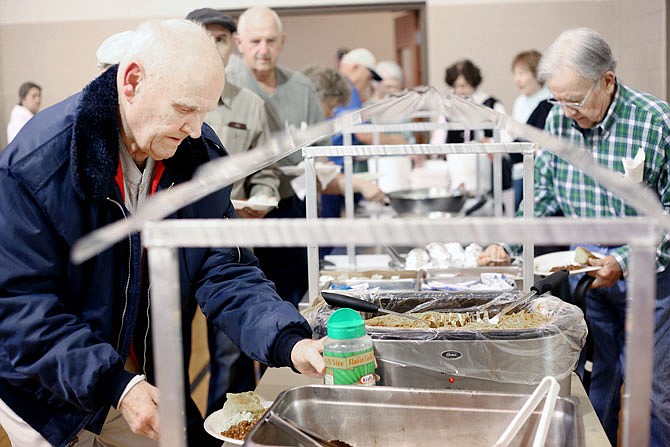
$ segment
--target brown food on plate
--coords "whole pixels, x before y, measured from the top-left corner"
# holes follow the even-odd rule
[[[553,273],[562,270],[567,270],[569,271],[582,269],[583,268],[588,266],[586,265],[572,264],[568,265],[558,266],[552,267],[548,272]]]
[[[265,408],[262,404],[259,396],[254,391],[239,393],[226,393],[227,399],[222,410],[225,422],[221,427],[220,435],[239,440],[243,440],[259,420],[265,412]]]
[[[237,424],[232,426],[226,430],[221,432],[221,435],[230,438],[238,440],[244,440],[251,430],[260,419],[260,415],[257,420],[253,421],[242,421]]]

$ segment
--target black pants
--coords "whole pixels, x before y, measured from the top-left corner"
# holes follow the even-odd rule
[[[278,294],[283,300],[291,302],[297,307],[308,289],[307,264],[307,249],[303,247],[286,247],[274,248],[258,247],[253,250],[259,261],[262,270],[268,279],[275,283]],[[305,202],[292,195],[292,198],[282,199],[276,209],[267,214],[266,218],[306,218]]]

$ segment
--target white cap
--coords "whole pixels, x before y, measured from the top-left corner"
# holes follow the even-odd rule
[[[117,64],[120,62],[120,58],[129,47],[135,36],[135,31],[125,31],[111,35],[105,39],[98,48],[96,53],[98,64],[98,68],[104,68],[105,66]]]
[[[339,64],[358,64],[366,67],[371,73],[374,80],[378,81],[382,80],[381,76],[375,71],[376,61],[375,57],[368,49],[362,48],[357,48],[350,51],[343,56]]]

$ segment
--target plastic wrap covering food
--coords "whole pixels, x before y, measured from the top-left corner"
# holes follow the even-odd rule
[[[538,383],[545,375],[552,375],[558,379],[567,377],[574,369],[587,336],[587,329],[581,309],[550,295],[537,297],[510,312],[512,314],[522,311],[539,314],[540,325],[530,328],[501,329],[484,323],[486,318],[478,312],[479,307],[494,299],[494,303],[485,311],[491,319],[507,304],[519,296],[519,292],[483,293],[432,291],[386,293],[382,291],[359,294],[359,298],[378,303],[384,309],[414,314],[432,311],[459,313],[462,319],[478,322],[475,329],[456,327],[438,329],[427,327],[393,328],[366,326],[375,343],[375,353],[380,363],[395,364],[407,368],[455,376],[464,376],[496,381],[529,384]],[[306,315],[318,336],[325,336],[327,320],[334,308],[322,303],[309,309]],[[367,319],[385,314],[362,314]],[[407,320],[409,326],[415,326],[411,320]],[[399,387],[403,383],[393,383]]]

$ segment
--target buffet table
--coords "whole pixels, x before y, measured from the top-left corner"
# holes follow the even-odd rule
[[[303,385],[318,384],[322,384],[322,379],[317,379],[311,378],[295,373],[289,368],[269,368],[263,376],[256,390],[263,400],[273,400],[283,391],[290,388]],[[585,444],[590,447],[610,447],[611,445],[606,436],[581,383],[577,375],[573,373],[571,380],[571,396],[577,398],[579,401],[583,421]],[[228,447],[227,443],[223,446]]]

